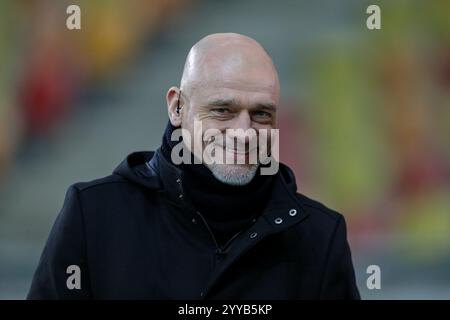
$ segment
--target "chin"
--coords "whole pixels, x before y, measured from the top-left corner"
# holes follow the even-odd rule
[[[251,164],[253,165],[243,164],[242,165],[236,164],[213,164],[208,166],[215,178],[224,183],[230,185],[238,186],[242,186],[250,183],[256,174],[259,165]]]

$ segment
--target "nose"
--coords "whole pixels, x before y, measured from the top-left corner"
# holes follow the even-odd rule
[[[246,132],[247,130],[252,128],[252,122],[248,110],[243,110],[232,120],[234,120],[229,128],[235,130],[227,131],[229,138],[237,140],[238,145],[241,144],[245,145],[249,144],[249,142],[255,138],[251,132]],[[242,130],[236,130],[240,128]]]
[[[234,119],[234,120],[231,126],[229,127],[232,129],[242,129],[245,131],[250,128],[251,128],[251,119],[248,111],[246,110],[242,110]]]

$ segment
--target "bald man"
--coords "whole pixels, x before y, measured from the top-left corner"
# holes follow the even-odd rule
[[[278,162],[278,146],[277,112],[280,90],[278,75],[272,59],[258,42],[246,36],[228,33],[210,35],[200,40],[189,51],[179,87],[170,87],[166,95],[169,120],[160,147],[154,152],[137,152],[131,154],[107,177],[89,182],[77,183],[71,186],[45,246],[28,295],[29,299],[316,299],[359,299],[344,218],[340,214],[297,192],[295,178],[290,168]]]

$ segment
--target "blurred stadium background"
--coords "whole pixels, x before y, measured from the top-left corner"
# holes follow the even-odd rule
[[[283,113],[280,122],[282,159],[295,169],[300,191],[345,214],[360,291],[365,299],[450,299],[450,1],[363,1],[359,0],[281,1],[234,0],[226,1],[178,0],[73,0],[0,0],[0,299],[21,299],[25,297],[42,248],[69,185],[109,174],[128,152],[157,148],[167,119],[164,94],[169,86],[178,83],[186,54],[192,44],[207,34],[217,32],[239,32],[255,38],[271,53],[279,70],[282,86]],[[70,31],[65,28],[66,6],[77,3],[82,9],[82,31]],[[371,31],[366,28],[366,8],[370,3],[381,6],[382,30]],[[381,290],[368,290],[366,286],[366,267],[372,264],[380,265],[382,274]]]

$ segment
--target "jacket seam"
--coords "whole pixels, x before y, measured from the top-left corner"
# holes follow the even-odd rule
[[[80,212],[82,228],[82,233],[84,245],[83,246],[83,255],[85,259],[86,263],[86,267],[88,275],[88,280],[89,294],[92,298],[92,291],[90,274],[88,257],[87,252],[87,243],[86,228],[85,219],[83,211],[82,204],[79,193],[79,189],[75,188],[77,189],[75,190]]]
[[[127,181],[123,181],[120,180],[116,181],[112,181],[98,182],[92,185],[84,186],[85,187],[77,186],[75,185],[74,187],[76,188],[79,193],[80,191],[80,193],[92,188],[103,185],[107,184],[122,183],[128,183]]]
[[[342,218],[340,217],[337,222],[329,242],[326,255],[326,259],[323,273],[322,274],[322,278],[320,286],[319,299],[321,299],[323,292],[325,282],[329,266],[331,253],[333,248],[334,241],[336,237],[339,227],[342,222]]]

